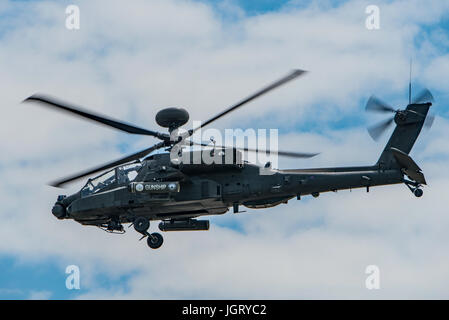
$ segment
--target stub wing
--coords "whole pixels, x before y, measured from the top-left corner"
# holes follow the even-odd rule
[[[407,154],[396,148],[392,148],[390,149],[394,156],[394,157],[400,166],[403,172],[412,180],[422,184],[426,185],[426,181],[424,175],[419,167],[411,157]]]

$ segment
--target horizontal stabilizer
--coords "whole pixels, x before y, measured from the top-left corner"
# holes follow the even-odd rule
[[[419,167],[409,155],[400,150],[396,148],[392,147],[390,149],[401,168],[404,173],[412,180],[425,185],[426,181],[424,176],[420,168]]]

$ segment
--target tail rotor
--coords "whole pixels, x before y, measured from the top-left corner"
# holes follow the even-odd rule
[[[393,114],[393,116],[374,125],[368,127],[368,132],[372,139],[376,141],[382,136],[393,123],[396,116],[401,116],[406,110],[395,109],[391,106],[375,96],[371,96],[367,102],[365,109],[366,112]],[[432,102],[434,101],[433,95],[431,93],[428,89],[423,89],[417,94],[411,102],[411,104],[420,104]],[[425,129],[430,129],[434,121],[435,117],[434,115],[429,115],[425,118],[424,125]]]

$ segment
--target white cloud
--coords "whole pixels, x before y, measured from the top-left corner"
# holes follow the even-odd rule
[[[47,300],[51,298],[52,294],[50,291],[31,291],[29,295],[29,300]]]
[[[218,128],[251,125],[255,114],[261,118],[276,114],[269,126],[282,127],[313,122],[325,128],[335,120],[352,116],[371,93],[394,97],[400,103],[405,101],[410,51],[414,39],[426,24],[436,23],[449,9],[446,1],[435,1],[424,6],[418,1],[399,1],[381,4],[381,30],[369,31],[364,28],[364,2],[351,1],[334,9],[314,6],[249,17],[241,16],[227,24],[207,5],[189,1],[134,1],[132,8],[119,1],[78,1],[81,11],[81,31],[70,32],[64,28],[64,7],[57,2],[47,2],[1,5],[0,10],[17,6],[21,9],[20,19],[7,20],[14,28],[0,37],[0,58],[3,116],[0,120],[0,169],[1,233],[0,250],[35,262],[56,256],[62,265],[75,263],[81,267],[82,286],[87,290],[86,298],[374,298],[444,298],[449,294],[446,256],[448,219],[445,214],[447,177],[446,171],[448,122],[439,116],[431,132],[421,135],[413,154],[426,174],[430,185],[422,199],[415,199],[404,186],[380,187],[367,194],[361,190],[326,194],[317,199],[305,199],[271,209],[213,218],[212,231],[205,233],[168,233],[162,250],[151,252],[133,231],[121,237],[53,218],[50,209],[58,191],[43,185],[50,179],[121,156],[116,144],[130,141],[133,151],[152,143],[153,139],[132,137],[32,105],[18,105],[22,99],[37,91],[50,93],[100,112],[150,128],[157,128],[153,120],[158,108],[175,105],[188,107],[192,119],[205,119],[293,68],[304,68],[311,71],[307,76],[253,103],[217,123]],[[282,148],[324,152],[312,160],[282,162],[284,167],[305,167],[373,164],[384,146],[372,143],[361,125],[340,130],[324,129],[319,133],[291,133],[281,137]],[[441,75],[448,63],[448,56],[439,53],[438,44],[429,40],[426,46],[415,48],[416,79],[423,75],[429,87],[442,91],[448,88]],[[365,266],[376,263],[381,269],[381,290],[374,292],[364,289]],[[96,282],[96,276],[103,273],[116,277],[130,275],[126,288],[112,285],[107,291]],[[238,232],[222,225],[238,224],[245,232]]]

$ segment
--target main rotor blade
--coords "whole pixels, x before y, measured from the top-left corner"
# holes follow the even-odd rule
[[[186,137],[190,136],[196,131],[203,127],[204,127],[218,119],[235,110],[251,101],[288,82],[306,73],[307,71],[297,69],[292,71],[288,75],[269,85],[260,90],[237,103],[226,109],[213,117],[209,119],[204,122],[199,126],[197,128],[191,129]]]
[[[366,111],[375,112],[387,113],[390,112],[395,112],[396,110],[386,103],[374,96],[371,96],[368,101],[365,108]]]
[[[315,156],[319,154],[320,153],[305,153],[297,152],[285,151],[281,151],[277,150],[279,151],[272,152],[280,156],[295,158],[310,158]],[[243,151],[260,153],[271,154],[271,151],[247,148],[236,148],[237,150],[241,150]]]
[[[133,134],[147,135],[156,137],[160,139],[164,139],[169,138],[167,134],[165,134],[141,128],[119,121],[115,120],[99,114],[94,113],[82,108],[49,96],[40,94],[35,94],[22,101],[25,102],[29,102],[34,101],[44,105],[68,112],[76,115],[80,117],[95,121],[113,128]]]
[[[418,104],[422,103],[433,102],[434,100],[433,96],[430,91],[426,88],[422,90],[414,97],[413,102],[414,103]]]
[[[275,153],[280,156],[290,157],[295,158],[310,158],[315,156],[319,154],[320,153],[303,153],[299,152],[283,151],[274,151],[257,149],[247,148],[241,148],[233,147],[231,148],[236,149],[241,151],[250,152],[263,153],[268,154]],[[221,146],[214,146],[210,144],[193,142],[194,141],[189,141],[191,146],[192,145],[197,145],[207,147],[222,149],[228,148],[229,147]]]
[[[368,128],[368,131],[373,140],[377,141],[380,137],[393,122],[394,118],[390,118],[375,125]]]
[[[56,187],[60,187],[63,185],[86,176],[102,171],[124,164],[144,157],[148,154],[152,152],[165,146],[165,142],[161,142],[151,147],[141,151],[125,157],[102,165],[97,167],[92,168],[70,176],[50,183],[50,185]]]

